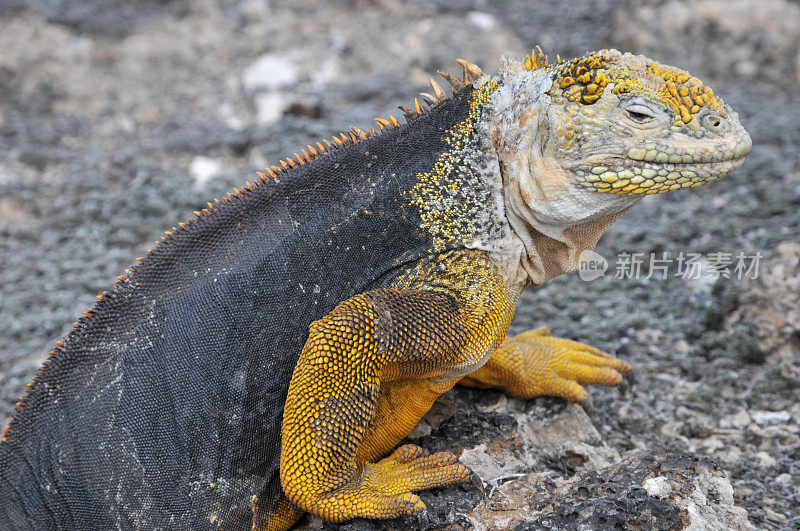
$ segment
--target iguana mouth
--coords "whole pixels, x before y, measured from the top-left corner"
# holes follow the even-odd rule
[[[659,145],[654,142],[649,142],[629,148],[624,157],[617,158],[609,165],[585,163],[573,169],[577,184],[601,193],[628,194],[653,194],[698,187],[717,180],[733,171],[741,165],[752,146],[751,138],[746,133],[735,142],[725,143],[716,142],[690,152],[674,146]]]
[[[744,155],[739,157],[703,162],[672,163],[668,162],[661,163],[627,159],[626,164],[612,167],[598,166],[576,171],[577,183],[582,186],[603,193],[628,194],[653,194],[698,187],[717,180],[738,168],[744,162]]]
[[[697,171],[719,170],[735,164],[734,169],[743,163],[745,156],[740,157],[730,158],[708,161],[703,161],[680,163],[666,163],[646,162],[643,164],[636,164],[643,162],[632,160],[630,166],[636,174],[636,169],[651,169],[656,171],[679,172],[686,170]]]
[[[628,159],[635,161],[653,162],[663,164],[697,164],[721,162],[744,158],[750,151],[752,147],[751,137],[746,133],[733,142],[710,142],[696,147],[690,151],[684,150],[679,147],[667,145],[660,145],[654,142],[648,142],[629,148],[626,154]]]

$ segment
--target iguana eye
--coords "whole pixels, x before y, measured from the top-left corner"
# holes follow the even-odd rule
[[[638,123],[645,123],[655,119],[655,114],[648,106],[638,103],[634,103],[626,107],[625,110],[629,118]]]

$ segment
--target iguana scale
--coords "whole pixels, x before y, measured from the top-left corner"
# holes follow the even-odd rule
[[[603,231],[644,195],[697,187],[726,175],[740,165],[752,145],[736,114],[694,76],[645,58],[607,49],[551,64],[538,48],[522,62],[508,61],[494,77],[464,61],[464,80],[443,73],[455,86],[450,98],[433,82],[428,108],[406,109],[408,123],[378,119],[378,131],[353,129],[331,141],[319,142],[285,161],[166,234],[165,239],[114,285],[59,343],[22,399],[0,445],[0,526],[4,529],[81,528],[289,528],[306,511],[335,522],[357,517],[389,518],[425,509],[415,491],[465,481],[471,472],[450,453],[427,455],[414,445],[397,446],[441,394],[458,384],[497,388],[522,399],[547,394],[575,401],[587,399],[583,384],[618,385],[630,366],[596,349],[550,335],[545,328],[505,338],[521,290],[577,268],[579,252],[593,248]]]

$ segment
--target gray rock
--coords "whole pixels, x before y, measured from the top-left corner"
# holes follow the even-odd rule
[[[556,399],[539,399],[528,402],[510,399],[496,392],[455,389],[438,402],[423,422],[432,427],[430,433],[412,440],[431,451],[449,450],[459,452],[461,461],[471,467],[476,476],[471,484],[424,492],[420,494],[428,508],[423,519],[408,517],[386,522],[356,520],[340,527],[355,530],[378,529],[437,529],[447,527],[458,529],[603,529],[616,527],[646,529],[752,529],[746,510],[735,505],[731,483],[711,459],[672,453],[635,452],[623,460],[618,452],[606,444],[583,409]],[[330,529],[337,527],[307,516],[302,529]]]

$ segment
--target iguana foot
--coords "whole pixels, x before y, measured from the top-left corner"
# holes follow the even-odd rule
[[[355,517],[370,518],[394,518],[406,514],[418,514],[427,507],[414,492],[421,490],[469,481],[472,473],[465,465],[458,463],[456,456],[447,452],[443,452],[425,456],[422,448],[409,444],[400,447],[389,456],[375,463],[364,463],[361,477],[343,488],[337,489],[317,501],[317,511],[324,519],[339,522]]]
[[[522,387],[519,392],[527,397],[544,395],[561,397],[572,402],[585,402],[589,395],[582,385],[598,385],[613,386],[621,384],[624,377],[632,371],[630,365],[596,348],[571,340],[554,337],[546,327],[539,328],[519,334],[511,339],[508,346],[522,351],[521,359]]]
[[[581,386],[591,384],[611,386],[620,385],[631,372],[630,365],[598,349],[575,341],[554,337],[547,328],[541,327],[507,339],[483,367],[463,380],[463,384],[485,387],[498,387],[514,397],[531,398],[539,396],[554,396],[581,403],[587,408],[590,404],[589,393]]]
[[[363,486],[369,493],[369,497],[373,499],[377,511],[391,511],[391,514],[372,514],[364,516],[375,518],[397,517],[403,514],[418,514],[427,507],[414,492],[421,490],[469,481],[472,472],[465,465],[458,463],[458,457],[448,451],[425,456],[423,449],[415,445],[408,444],[400,447],[388,457],[366,467],[370,469],[365,470]]]

